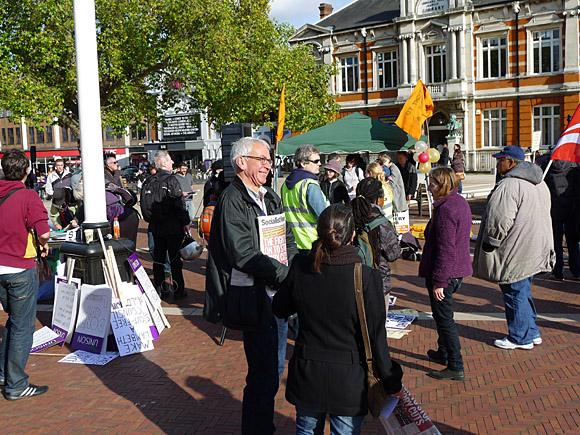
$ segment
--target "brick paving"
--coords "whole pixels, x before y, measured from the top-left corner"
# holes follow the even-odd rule
[[[435,323],[425,314],[430,312],[428,297],[421,279],[417,278],[418,262],[398,260],[394,274],[393,291],[398,298],[395,309],[416,311],[421,315],[411,326],[412,332],[402,339],[389,341],[392,354],[403,366],[405,384],[443,434],[531,434],[580,433],[580,282],[555,282],[537,276],[532,289],[538,313],[545,316],[538,322],[544,342],[530,351],[518,350],[508,351],[493,347],[492,341],[507,334],[502,296],[498,286],[468,277],[456,297],[456,310],[465,320],[458,321],[467,377],[465,382],[437,381],[426,376],[426,372],[441,368],[427,359],[426,351],[436,345]],[[172,328],[163,332],[153,351],[117,359],[102,367],[55,363],[69,349],[54,347],[29,359],[28,370],[33,383],[50,386],[49,392],[42,396],[15,402],[0,399],[2,414],[1,433],[99,433],[167,433],[238,434],[240,425],[242,393],[246,368],[240,332],[229,330],[224,347],[217,346],[222,327],[205,322],[201,316],[170,315]],[[198,308],[203,306],[205,261],[201,259],[187,264],[186,279],[189,290],[189,297],[178,304],[163,302],[166,307]],[[294,408],[284,400],[285,374],[276,401],[275,423],[280,434],[294,434]],[[380,424],[368,417],[362,429],[365,434],[384,433]],[[50,312],[38,312],[37,327],[50,324]],[[146,246],[144,226],[139,236],[138,246]],[[147,254],[141,253],[144,264],[150,268]],[[290,355],[294,344],[290,339],[287,347]],[[0,321],[4,325],[6,316],[1,312]]]

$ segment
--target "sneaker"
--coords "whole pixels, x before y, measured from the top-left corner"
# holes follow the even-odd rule
[[[4,386],[5,384],[5,379],[4,377],[0,377],[0,386]]]
[[[456,371],[447,368],[440,371],[434,371],[426,374],[430,377],[439,380],[450,380],[465,381],[465,374],[464,370]]]
[[[552,274],[549,278],[555,281],[564,281],[564,279],[563,275],[556,274]]]
[[[504,339],[499,340],[499,339],[494,341],[494,345],[500,348],[505,349],[522,349],[529,350],[533,349],[534,345],[534,343],[533,342],[525,345],[520,345],[509,341],[507,337],[502,338]]]
[[[541,337],[537,337],[532,340],[533,345],[541,345],[543,341]]]
[[[43,394],[49,390],[48,386],[36,386],[32,384],[28,384],[30,385],[20,392],[4,392],[5,399],[10,401],[23,399]]]
[[[434,362],[441,365],[447,366],[448,360],[442,356],[438,350],[436,351],[430,348],[427,352],[428,357]]]

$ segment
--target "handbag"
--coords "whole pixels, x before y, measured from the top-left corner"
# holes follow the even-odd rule
[[[368,407],[372,416],[378,418],[389,397],[384,389],[380,378],[375,375],[376,371],[372,355],[364,305],[364,300],[362,280],[362,263],[355,263],[354,275],[355,291],[357,307],[361,329],[365,350],[367,369],[367,395]]]
[[[461,180],[465,180],[465,173],[463,172],[456,172],[455,174],[458,179]]]

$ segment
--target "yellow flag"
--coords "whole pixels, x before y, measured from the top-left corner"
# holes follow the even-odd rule
[[[285,119],[285,86],[284,84],[281,95],[279,111],[278,116],[278,124],[277,129],[276,142],[282,141],[281,140],[283,136],[283,135]]]
[[[428,89],[420,79],[413,91],[403,107],[395,123],[407,133],[419,141],[421,134],[421,128],[425,120],[433,115],[434,105]]]

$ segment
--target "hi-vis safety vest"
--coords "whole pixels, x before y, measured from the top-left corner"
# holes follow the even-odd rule
[[[297,248],[303,250],[310,250],[314,241],[318,238],[317,229],[317,219],[313,209],[308,203],[306,195],[309,185],[314,184],[318,185],[317,181],[313,179],[304,179],[297,183],[293,189],[288,189],[285,182],[282,188],[282,194],[283,208],[285,215],[287,224],[290,225],[293,231]]]

